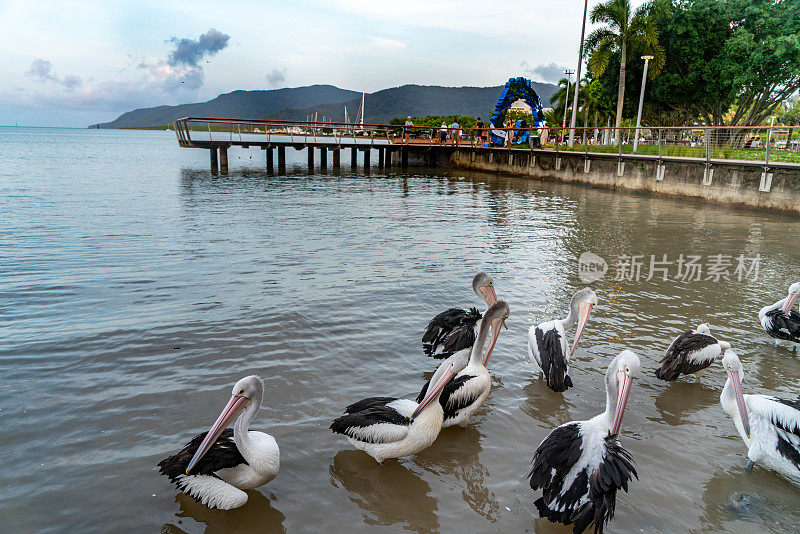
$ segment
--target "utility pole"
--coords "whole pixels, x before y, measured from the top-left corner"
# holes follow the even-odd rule
[[[643,106],[643,101],[645,90],[649,62],[654,56],[646,55],[641,57],[645,62],[643,73],[637,119],[633,149],[633,152],[636,153],[638,147],[639,131],[641,123],[641,119]]]
[[[569,147],[572,148],[574,143],[574,135],[576,124],[579,93],[579,87],[581,76],[581,72],[584,40],[586,21],[588,6],[588,0],[585,0],[581,37],[580,42],[576,81],[576,90],[574,95],[572,112],[570,126]],[[586,135],[586,131],[584,128],[584,136]]]
[[[569,100],[569,96],[571,80],[571,75],[575,72],[569,69],[566,69],[564,72],[567,77],[568,82],[567,87],[567,92],[565,98],[565,106],[562,124],[561,141],[564,142],[564,134],[566,127],[566,117],[568,104]]]

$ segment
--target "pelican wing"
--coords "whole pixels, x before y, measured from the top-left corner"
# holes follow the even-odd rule
[[[536,340],[541,366],[547,385],[556,392],[563,392],[573,385],[571,379],[568,374],[569,370],[567,359],[562,342],[562,338],[559,332],[555,328],[546,330],[537,327],[535,331]]]
[[[661,366],[654,372],[657,378],[667,381],[673,381],[683,374],[695,373],[711,365],[720,354],[721,350],[718,344],[718,340],[712,336],[691,332],[685,332],[676,338],[667,350],[664,357],[660,360]]]
[[[248,464],[239,451],[233,439],[233,429],[227,427],[208,451],[193,468],[192,475],[212,475],[221,469],[234,467],[241,464]],[[182,450],[158,463],[160,473],[166,476],[174,483],[178,484],[181,477],[185,475],[186,469],[193,456],[206,436],[207,431],[195,436]]]
[[[780,308],[776,308],[765,313],[764,327],[771,336],[776,338],[800,343],[800,314],[793,310],[788,313],[783,313]]]
[[[444,410],[444,418],[450,418],[455,417],[458,411],[474,403],[480,396],[481,392],[469,387],[469,381],[473,378],[477,378],[473,375],[465,374],[456,377],[443,388],[440,398],[440,402]]]
[[[424,332],[422,340],[424,352],[428,355],[437,358],[445,358],[462,349],[471,347],[475,341],[475,325],[481,317],[481,313],[475,308],[468,310],[453,308],[439,314],[431,321]]]
[[[575,524],[574,532],[582,532],[594,523],[596,532],[602,533],[604,525],[614,516],[616,494],[619,489],[628,490],[628,483],[634,477],[638,478],[632,457],[619,443],[616,435],[609,434],[604,441],[604,452],[602,460],[589,478],[589,489],[588,500],[573,512],[571,519]]]
[[[410,400],[394,399],[389,402],[383,402],[386,398],[373,398],[360,401],[364,409],[348,413],[334,420],[330,427],[333,432],[342,434],[367,443],[390,443],[402,440],[407,436],[411,422],[409,418],[417,404]],[[350,407],[360,404],[356,403]]]

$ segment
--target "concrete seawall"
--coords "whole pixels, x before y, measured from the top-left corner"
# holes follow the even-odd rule
[[[625,156],[620,160],[616,154],[571,153],[565,152],[488,149],[466,148],[450,153],[449,163],[452,168],[517,175],[552,181],[590,184],[602,188],[652,192],[659,195],[697,198],[724,205],[784,211],[800,216],[800,165],[786,164],[771,166],[765,174],[764,166],[748,162],[737,163],[715,160],[708,164],[702,159],[663,158],[661,162],[651,157]]]

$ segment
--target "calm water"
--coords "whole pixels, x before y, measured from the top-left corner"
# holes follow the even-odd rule
[[[665,385],[651,375],[671,338],[703,319],[738,349],[748,374],[744,390],[794,397],[800,392],[800,359],[772,345],[757,323],[757,309],[783,297],[800,264],[799,221],[776,215],[491,175],[420,171],[307,173],[304,153],[291,151],[287,176],[266,175],[262,150],[232,150],[229,176],[211,176],[205,151],[179,150],[172,132],[5,129],[0,129],[0,519],[7,532],[176,532],[437,531],[569,532],[535,517],[534,498],[525,478],[534,449],[553,427],[571,419],[587,419],[603,409],[602,375],[610,358],[627,346],[641,355],[644,372],[632,391],[621,440],[637,461],[640,477],[628,494],[620,493],[610,532],[797,532],[800,491],[762,468],[745,471],[746,449],[717,401],[726,376],[718,363],[700,379]],[[420,332],[432,315],[450,306],[478,305],[469,281],[479,268],[493,273],[499,295],[510,303],[511,316],[492,359],[493,392],[469,429],[445,429],[430,450],[382,468],[326,428],[347,403],[372,395],[411,395],[436,366],[419,349]],[[273,433],[283,451],[280,475],[235,512],[210,511],[179,494],[156,472],[156,462],[208,427],[223,406],[236,379],[254,372],[265,378],[266,399],[255,428]],[[576,257],[589,250],[613,262],[621,255],[710,254],[761,256],[757,281],[615,281],[613,267],[606,279],[592,284],[601,299],[573,363],[574,388],[561,396],[534,379],[526,357],[526,333],[530,324],[565,314],[568,298],[579,286]]]

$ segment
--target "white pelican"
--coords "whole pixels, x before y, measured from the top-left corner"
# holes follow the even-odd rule
[[[709,325],[705,323],[701,323],[694,332],[690,331],[685,332],[674,339],[660,362],[660,367],[655,371],[655,375],[658,379],[671,382],[683,375],[694,374],[698,376],[718,358],[722,355],[724,351],[731,348],[730,343],[718,340],[711,335]]]
[[[800,400],[790,401],[767,395],[743,395],[741,384],[744,378],[743,367],[736,353],[730,349],[725,352],[722,362],[728,378],[720,396],[720,402],[724,410],[732,419],[748,450],[748,468],[752,468],[756,462],[767,469],[773,470],[796,484],[800,484]]]
[[[759,312],[759,318],[762,325],[767,334],[774,338],[776,346],[784,344],[796,350],[800,347],[800,315],[797,311],[791,310],[800,292],[800,282],[790,285],[787,297],[771,305],[763,307]]]
[[[464,368],[444,388],[439,400],[444,412],[443,428],[455,425],[467,426],[469,420],[485,401],[491,389],[491,378],[487,366],[505,320],[509,315],[509,307],[505,301],[499,300],[487,310],[480,322],[478,337],[471,349],[464,349],[458,352],[442,363],[440,367],[450,364],[459,359],[458,365]],[[424,385],[417,398],[418,403],[424,398],[432,380]],[[484,356],[483,350],[491,327],[492,339]]]
[[[563,392],[573,385],[572,381],[569,375],[569,361],[576,348],[587,322],[591,312],[598,302],[596,294],[589,288],[585,288],[576,292],[571,299],[569,313],[566,319],[546,321],[529,329],[528,338],[528,350],[529,358],[534,361],[539,371],[540,376],[544,376],[548,387],[557,392]],[[578,324],[572,347],[568,355],[566,332],[575,323],[577,318]]]
[[[467,310],[452,308],[447,310],[434,317],[426,328],[422,338],[423,349],[426,354],[438,359],[448,358],[460,350],[471,348],[475,341],[477,330],[476,324],[481,318],[481,313],[474,307]],[[481,270],[473,279],[472,285],[475,293],[485,301],[488,310],[497,300],[492,277]]]
[[[280,458],[279,448],[274,438],[268,434],[247,429],[258,412],[263,396],[263,382],[258,376],[252,375],[239,380],[233,388],[231,399],[209,431],[195,436],[181,451],[159,462],[160,473],[166,476],[182,491],[208,507],[228,510],[242,506],[248,501],[248,495],[243,491],[259,487],[274,479],[279,470]],[[232,430],[225,427],[240,414]]]
[[[595,532],[602,532],[604,526],[614,514],[617,489],[628,490],[628,483],[634,475],[638,478],[631,455],[620,445],[617,438],[632,382],[640,368],[639,356],[628,350],[623,350],[611,363],[605,376],[607,395],[605,412],[587,421],[573,421],[557,427],[540,444],[533,457],[533,466],[529,475],[531,489],[543,489],[543,495],[534,502],[541,517],[567,525],[574,524],[573,533],[580,533],[594,523]]]
[[[403,457],[415,454],[431,445],[439,435],[443,422],[443,409],[438,401],[443,388],[464,367],[455,367],[454,362],[450,362],[436,370],[431,380],[434,385],[420,403],[407,399],[399,399],[391,397],[372,397],[357,402],[347,407],[344,415],[334,420],[330,427],[333,432],[345,435],[353,446],[364,451],[381,464],[387,459]]]

